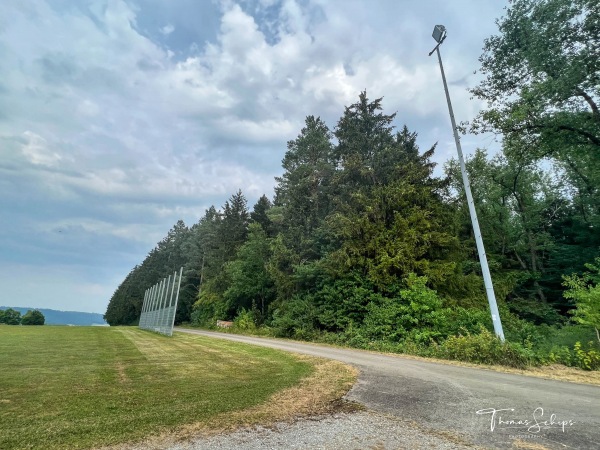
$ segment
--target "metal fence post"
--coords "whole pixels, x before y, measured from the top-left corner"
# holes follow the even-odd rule
[[[139,328],[154,331],[168,336],[172,336],[178,301],[182,277],[183,267],[180,267],[179,277],[177,277],[177,271],[161,280],[145,291],[139,321]],[[175,285],[177,282],[177,293],[175,294]],[[175,295],[175,301],[173,304],[173,296]]]

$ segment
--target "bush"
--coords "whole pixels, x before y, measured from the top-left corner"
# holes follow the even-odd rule
[[[193,325],[201,326],[214,327],[216,320],[227,320],[227,308],[224,302],[216,295],[207,291],[200,294],[199,300],[195,302],[192,308],[191,321]]]
[[[572,349],[566,346],[554,346],[548,353],[545,362],[552,363],[557,363],[572,367],[577,367],[584,370],[600,370],[600,353],[594,347],[594,342],[590,340],[586,349],[579,341],[574,344]]]
[[[584,349],[580,342],[577,342],[574,347],[574,359],[577,366],[582,369],[587,370],[600,370],[600,352],[593,348],[593,343],[591,340],[588,344],[588,350]]]
[[[486,364],[497,364],[520,368],[524,368],[538,362],[533,352],[517,343],[501,342],[495,335],[482,326],[479,334],[470,334],[454,336],[450,337],[440,345],[433,347],[433,355],[447,359],[453,359],[468,362]]]
[[[435,291],[426,286],[427,278],[410,274],[406,281],[408,288],[400,291],[398,298],[381,298],[377,303],[371,302],[368,306],[368,312],[364,320],[365,333],[370,339],[398,342],[408,338],[417,342],[427,342],[440,336],[439,327],[445,320],[441,310],[442,302]]]
[[[541,302],[537,299],[532,299],[514,298],[507,305],[511,312],[520,318],[536,325],[546,324],[547,325],[554,325],[564,323],[565,319],[553,306],[545,302]]]
[[[538,326],[526,320],[521,319],[516,315],[508,311],[508,308],[502,308],[500,312],[502,319],[503,328],[506,340],[512,343],[518,343],[526,347],[536,347],[542,344],[545,340],[543,330],[549,327],[546,325]]]
[[[568,366],[573,366],[574,361],[572,351],[566,346],[560,346],[556,345],[551,348],[548,354],[548,356],[544,358],[544,362],[551,363],[557,363],[562,364]]]
[[[576,310],[570,311],[573,316],[573,320],[578,323],[594,327],[596,333],[598,346],[600,343],[600,257],[595,259],[595,264],[588,264],[584,265],[592,272],[585,272],[581,277],[574,274],[570,276],[565,276],[563,285],[568,288],[564,295],[565,298],[573,299],[576,304]]]
[[[21,322],[21,313],[11,308],[4,310],[0,316],[0,322],[9,325],[19,325]]]
[[[271,322],[275,336],[280,337],[291,337],[304,340],[312,338],[315,333],[317,320],[315,307],[311,301],[300,297],[295,297],[284,303],[273,311],[273,318]]]
[[[595,330],[591,327],[580,325],[573,325],[569,324],[559,328],[555,327],[541,326],[537,326],[537,330],[543,339],[535,346],[542,354],[548,354],[552,351],[556,351],[558,347],[564,347],[568,350],[573,348],[576,342],[588,342],[595,339]]]
[[[233,322],[234,322],[234,327],[239,330],[248,331],[252,331],[256,330],[255,316],[252,311],[247,310],[243,307],[242,309],[235,318]]]
[[[445,308],[443,311],[444,320],[440,322],[438,329],[444,339],[450,336],[459,334],[477,334],[483,326],[489,330],[494,330],[489,311],[479,308],[465,308],[458,306],[450,308]]]
[[[21,320],[21,325],[44,325],[45,321],[44,315],[38,310],[29,310],[24,315]]]

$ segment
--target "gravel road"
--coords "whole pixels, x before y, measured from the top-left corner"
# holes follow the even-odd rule
[[[176,331],[226,339],[338,360],[356,366],[360,371],[359,380],[346,397],[365,405],[369,411],[311,421],[299,421],[293,424],[281,424],[272,430],[242,431],[197,442],[195,447],[176,447],[181,448],[246,448],[250,449],[309,448],[370,448],[374,449],[419,448],[461,449],[476,446],[487,448],[558,449],[600,449],[600,387],[428,362],[364,351],[339,348],[314,344],[195,330],[177,329]]]
[[[271,450],[275,449],[296,450],[331,450],[400,449],[415,450],[420,449],[473,450],[473,446],[462,444],[458,438],[455,443],[451,437],[433,434],[419,429],[416,425],[403,421],[395,416],[369,411],[346,414],[339,414],[298,421],[294,423],[280,423],[271,428],[263,428],[259,427],[240,430],[233,433],[204,438],[173,446],[168,450]]]

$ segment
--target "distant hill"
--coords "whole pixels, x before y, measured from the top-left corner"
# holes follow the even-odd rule
[[[5,310],[9,308],[18,311],[23,315],[29,310],[38,309],[45,317],[45,324],[50,325],[67,325],[90,326],[106,326],[107,324],[104,320],[102,314],[70,311],[62,311],[50,309],[27,307],[20,307],[0,306],[0,310]]]

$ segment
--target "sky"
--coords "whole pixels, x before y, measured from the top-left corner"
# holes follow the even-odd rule
[[[212,204],[218,208],[240,188],[251,207],[263,193],[271,198],[288,141],[297,138],[307,115],[320,116],[332,130],[348,105],[356,102],[364,89],[370,99],[383,98],[384,113],[397,113],[395,124],[417,132],[422,152],[439,143],[434,157],[439,175],[444,162],[456,154],[439,68],[435,55],[427,56],[436,43],[430,36],[435,24],[445,24],[449,34],[441,50],[457,122],[471,120],[485,105],[470,96],[466,88],[476,86],[484,39],[498,32],[495,20],[503,16],[506,3],[500,0],[113,0],[1,0],[0,5],[0,305],[105,313],[110,297],[129,271],[143,259],[179,218],[191,227]],[[467,135],[461,139],[465,154],[496,145],[493,136]]]

